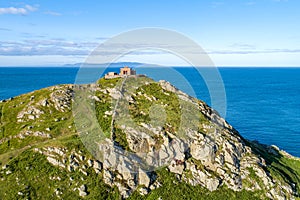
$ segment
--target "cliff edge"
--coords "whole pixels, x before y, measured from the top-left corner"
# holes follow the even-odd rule
[[[165,81],[156,82],[147,77],[127,77],[111,79],[100,79],[96,84],[82,85],[59,85],[39,90],[0,102],[0,195],[1,199],[118,199],[122,198],[137,199],[288,199],[299,199],[300,183],[300,161],[274,146],[269,146],[246,140],[214,110],[202,101],[189,96]],[[95,113],[96,125],[85,120]]]

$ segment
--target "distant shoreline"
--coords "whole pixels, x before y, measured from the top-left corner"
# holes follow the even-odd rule
[[[260,66],[217,66],[215,67],[219,69],[226,68],[231,68],[248,69],[250,68],[261,69],[259,68],[264,69],[295,69],[300,68],[300,66]],[[82,66],[78,66],[74,65],[70,66],[60,65],[62,66],[0,66],[0,68],[79,68]],[[164,67],[168,68],[194,68],[194,66],[147,66],[147,68],[160,68]],[[86,68],[93,68],[102,67],[98,65],[97,65],[95,66],[89,66]],[[119,66],[113,66],[110,68],[119,68],[123,66],[121,65]],[[198,67],[201,68],[212,68],[210,67]],[[196,68],[198,68],[197,66]]]

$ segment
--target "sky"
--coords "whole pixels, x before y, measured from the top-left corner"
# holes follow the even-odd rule
[[[197,42],[208,54],[216,66],[300,66],[300,0],[227,0],[221,1],[187,0],[166,0],[162,1],[156,0],[147,1],[135,0],[87,0],[83,1],[65,0],[55,1],[51,0],[35,1],[37,0],[17,1],[0,0],[0,66],[55,66],[85,62],[88,56],[97,46],[119,34],[135,29],[147,27],[154,27],[176,31]],[[125,56],[119,60],[172,65],[186,65],[186,62],[174,55],[164,52],[154,53],[150,51]]]

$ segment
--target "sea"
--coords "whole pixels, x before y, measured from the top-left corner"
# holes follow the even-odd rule
[[[185,92],[206,102],[218,111],[219,107],[225,111],[220,113],[232,126],[239,131],[242,136],[250,140],[256,140],[262,143],[270,145],[275,145],[291,154],[300,158],[300,68],[276,67],[252,67],[224,67],[216,68],[219,76],[208,78],[204,76],[198,68],[191,67],[153,68],[140,68],[136,68],[137,73],[144,74],[156,80],[166,80]],[[83,70],[78,67],[0,67],[0,100],[5,99],[53,85],[62,84],[92,82],[101,77],[103,72],[97,73],[95,67],[88,70]],[[224,92],[225,96],[220,96],[220,104],[211,105],[214,102],[219,102],[213,94],[213,88]],[[223,87],[208,87],[215,82]],[[111,69],[104,69],[104,73],[116,69]]]

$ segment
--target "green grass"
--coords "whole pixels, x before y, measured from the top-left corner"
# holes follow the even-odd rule
[[[151,84],[140,86],[136,91],[134,99],[135,99],[136,103],[129,106],[130,113],[133,119],[138,123],[142,123],[150,124],[152,119],[155,123],[155,121],[165,121],[165,124],[162,124],[165,130],[174,133],[178,130],[180,124],[177,123],[180,121],[181,112],[178,98],[175,94],[168,92],[161,88],[158,83],[149,83]],[[155,119],[151,118],[150,113],[150,108],[154,105],[158,105],[162,106],[165,110],[166,115],[166,119]],[[157,99],[151,101],[144,96],[145,95],[151,98],[153,96]],[[159,117],[164,115],[154,115],[155,117]]]
[[[6,139],[0,146],[0,165],[9,164],[9,168],[13,173],[6,176],[4,169],[0,175],[0,199],[57,199],[55,192],[56,188],[62,192],[61,199],[80,199],[78,192],[75,188],[83,184],[87,185],[89,195],[84,199],[121,199],[120,195],[116,187],[111,188],[102,181],[102,174],[96,174],[92,169],[88,169],[89,176],[84,178],[81,172],[69,172],[65,169],[52,166],[47,160],[45,156],[31,150],[36,147],[41,148],[49,146],[60,147],[82,152],[88,159],[97,154],[97,148],[96,141],[112,136],[117,145],[130,152],[125,132],[119,127],[129,119],[133,119],[137,126],[142,122],[150,124],[154,127],[161,125],[164,131],[179,135],[179,133],[187,128],[193,129],[207,135],[220,128],[214,125],[210,130],[204,130],[202,124],[211,125],[210,121],[190,103],[180,100],[176,95],[161,88],[159,84],[148,78],[142,78],[128,78],[124,84],[123,92],[133,93],[136,103],[120,102],[120,106],[128,106],[129,112],[123,121],[114,121],[118,123],[111,123],[112,115],[105,116],[105,112],[113,109],[114,103],[109,95],[102,91],[96,91],[94,95],[98,96],[100,100],[92,106],[90,101],[86,102],[90,109],[95,109],[96,119],[103,132],[103,137],[99,137],[100,132],[93,132],[95,123],[90,126],[91,133],[76,133],[73,115],[72,111],[60,112],[53,107],[42,107],[36,103],[48,97],[52,91],[47,88],[17,97],[10,101],[0,104],[0,139]],[[179,180],[164,168],[156,172],[158,181],[163,184],[160,188],[154,190],[143,197],[136,190],[129,199],[174,199],[264,199],[265,190],[252,192],[246,191],[234,192],[223,185],[214,192],[210,192],[202,186],[192,186]],[[255,153],[266,160],[268,171],[281,182],[295,183],[298,194],[300,189],[300,161],[291,159],[280,155],[272,155],[266,151],[266,146],[244,140],[247,145],[251,146]],[[33,105],[44,112],[39,119],[34,121],[18,122],[15,116],[29,104]],[[41,131],[52,134],[53,139],[29,136],[24,139],[10,138],[27,129],[32,125],[31,131]],[[119,87],[124,79],[117,78],[107,80],[101,79],[97,82],[100,89]],[[163,141],[162,136],[150,134],[155,141],[154,149],[159,149]],[[261,182],[253,169],[249,169],[251,179],[256,181],[263,188]],[[190,158],[190,161],[197,165],[197,169],[205,169],[200,161]],[[92,148],[87,149],[84,144],[95,144]],[[50,180],[55,176],[59,176],[61,180]],[[243,184],[250,185],[254,183],[244,181]],[[186,176],[192,176],[191,172],[187,171]],[[17,192],[22,192],[24,196],[19,196]],[[34,99],[30,101],[31,95],[35,95]],[[144,95],[149,96],[152,100],[147,99]],[[44,130],[50,128],[50,133]],[[144,131],[148,134],[147,130],[135,129]],[[113,124],[113,131],[110,129]],[[58,122],[53,121],[57,118]],[[73,181],[69,180],[72,176]]]
[[[300,161],[292,159],[285,157],[278,152],[277,151],[278,155],[275,155],[267,152],[267,146],[262,144],[246,141],[247,144],[251,146],[255,153],[265,159],[267,165],[267,169],[271,174],[272,176],[277,177],[277,179],[283,182],[292,183],[296,185],[297,197],[300,197]]]
[[[109,79],[102,78],[98,80],[97,83],[98,85],[99,83],[99,87],[104,89],[107,88],[113,88],[117,86],[117,85],[121,83],[119,82],[123,80],[121,78],[117,78]]]
[[[0,178],[5,180],[0,181],[0,191],[1,199],[58,199],[54,191],[57,189],[62,192],[61,197],[63,199],[80,199],[78,190],[73,190],[83,184],[87,186],[89,194],[85,199],[96,199],[100,197],[104,199],[119,199],[120,195],[116,188],[111,188],[102,181],[101,174],[97,175],[92,169],[88,169],[89,177],[82,179],[82,173],[78,171],[72,172],[68,172],[64,169],[52,166],[46,159],[44,155],[28,150],[12,160],[9,165],[9,168],[13,173],[9,175],[0,174]],[[51,180],[50,177],[58,177],[62,180]],[[18,192],[23,192],[23,196],[18,195]],[[73,180],[70,180],[71,176]]]
[[[203,199],[209,200],[230,199],[244,199],[248,200],[261,199],[265,198],[258,193],[243,190],[239,192],[235,192],[223,186],[215,191],[211,192],[205,188],[199,185],[197,186],[192,186],[188,184],[183,181],[179,181],[175,176],[175,175],[167,171],[165,167],[157,172],[158,179],[162,185],[161,187],[152,191],[147,195],[143,196],[139,195],[138,192],[133,193],[133,195],[128,199],[138,199],[157,200],[158,198],[175,200],[190,199],[198,200]]]
[[[32,136],[28,136],[24,139],[14,138],[10,138],[28,130],[28,127],[33,127],[29,130],[34,132],[37,131],[41,131],[47,134],[48,133],[53,137],[58,137],[59,135],[68,134],[74,132],[73,121],[72,115],[71,111],[65,112],[61,112],[57,111],[54,107],[44,107],[38,104],[38,102],[46,98],[48,99],[51,92],[48,87],[44,89],[40,90],[27,94],[19,96],[10,101],[1,104],[1,110],[0,139],[6,138],[6,142],[0,144],[0,154],[6,153],[11,150],[18,149],[22,148],[33,143],[40,142],[47,140],[47,138],[38,137]],[[19,112],[25,109],[29,104],[44,112],[44,114],[41,114],[39,118],[35,120],[27,120],[23,122],[17,122],[17,116]],[[30,101],[30,97],[34,94],[34,99]],[[49,128],[52,130],[48,132],[44,129]],[[59,119],[61,120],[55,123],[54,119]],[[72,128],[67,128],[72,125]]]
[[[114,126],[114,130],[113,133],[114,133],[113,137],[114,141],[118,144],[118,146],[122,147],[124,150],[129,151],[130,151],[130,149],[127,141],[126,134],[118,127]]]
[[[112,107],[111,96],[110,98],[108,94],[105,94],[101,92],[96,92],[96,94],[95,95],[99,97],[101,101],[100,102],[96,101],[95,103],[95,107],[96,115],[98,122],[105,136],[108,137],[110,137],[112,116],[110,115],[105,116],[105,112],[107,111],[111,111],[112,110],[111,105]]]

